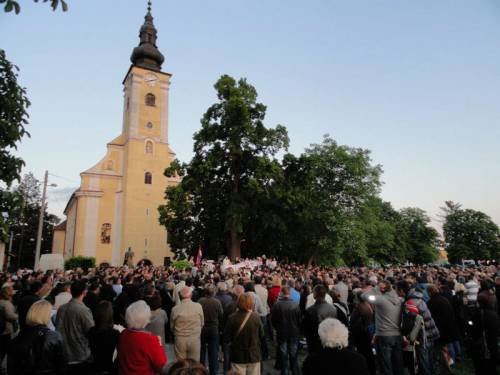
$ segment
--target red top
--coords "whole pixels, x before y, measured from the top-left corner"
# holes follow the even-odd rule
[[[164,349],[160,344],[158,337],[148,332],[131,330],[127,329],[120,334],[117,347],[119,367],[119,373],[122,375],[153,375],[159,372],[167,362],[166,355]]]
[[[272,308],[274,304],[278,299],[281,291],[281,287],[277,286],[273,286],[269,289],[268,294],[268,303],[271,308]]]

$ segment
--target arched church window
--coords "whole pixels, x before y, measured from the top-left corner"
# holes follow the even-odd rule
[[[155,106],[155,95],[151,94],[153,93],[148,93],[146,96],[145,100],[145,104],[148,106]]]
[[[145,151],[148,154],[152,154],[153,152],[153,142],[148,140],[147,142],[146,140]]]
[[[111,235],[111,224],[109,223],[104,223],[103,225],[102,223],[101,234],[101,243],[105,244],[109,244],[110,243]]]
[[[152,174],[150,172],[146,172],[145,174],[144,181],[145,184],[152,184]]]

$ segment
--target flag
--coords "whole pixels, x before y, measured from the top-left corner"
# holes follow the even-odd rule
[[[197,253],[196,260],[196,265],[199,270],[201,268],[202,252],[202,248],[200,243]]]

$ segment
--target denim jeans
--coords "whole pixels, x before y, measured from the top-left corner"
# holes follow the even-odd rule
[[[403,341],[402,340],[402,336],[377,336],[376,344],[377,356],[378,356],[382,374],[385,375],[403,375],[404,371],[402,352]]]
[[[281,375],[289,375],[290,373],[293,375],[299,375],[298,354],[298,338],[286,339],[278,338],[278,343],[280,355],[281,365]]]
[[[458,361],[456,360],[461,360],[461,348],[460,343],[459,341],[455,341],[453,342],[452,342],[447,345],[448,351],[454,362]]]
[[[208,351],[208,363],[209,371],[210,375],[216,375],[218,371],[218,356],[219,340],[219,336],[218,332],[202,332],[201,337],[201,342],[200,361],[206,368],[206,357]]]

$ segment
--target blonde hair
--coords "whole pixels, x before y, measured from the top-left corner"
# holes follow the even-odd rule
[[[32,305],[28,311],[26,318],[26,325],[30,326],[34,326],[41,325],[47,326],[50,320],[52,308],[52,305],[47,301],[42,299],[36,302]]]

